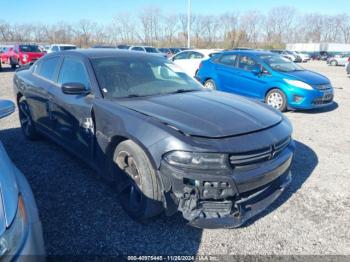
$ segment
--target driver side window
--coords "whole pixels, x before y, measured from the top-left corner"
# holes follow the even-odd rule
[[[67,83],[79,83],[84,84],[86,88],[89,88],[90,86],[89,80],[88,76],[87,71],[83,62],[76,58],[72,57],[65,57],[60,72],[58,82],[61,85]]]
[[[261,69],[261,65],[259,64],[253,59],[247,56],[240,56],[238,60],[238,68],[239,68],[246,71],[260,70]]]

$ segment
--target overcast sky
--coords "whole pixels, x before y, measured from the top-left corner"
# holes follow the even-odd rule
[[[54,23],[60,21],[75,22],[81,19],[88,19],[103,23],[110,22],[115,15],[120,12],[136,12],[145,7],[158,7],[165,13],[175,13],[186,12],[187,8],[187,0],[8,0],[4,0],[0,5],[0,19],[15,23],[30,22],[34,22]],[[203,14],[218,14],[235,11],[242,12],[249,10],[258,10],[265,12],[276,6],[286,5],[294,7],[300,12],[320,12],[326,14],[346,13],[350,14],[350,0],[288,0],[290,1],[277,0],[192,0],[192,8],[193,12]]]

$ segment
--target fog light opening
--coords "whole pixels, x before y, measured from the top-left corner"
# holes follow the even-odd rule
[[[294,95],[293,100],[294,102],[299,103],[303,100],[304,97],[300,96]]]

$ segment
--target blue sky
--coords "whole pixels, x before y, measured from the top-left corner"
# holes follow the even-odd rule
[[[133,13],[145,7],[159,7],[164,12],[173,13],[186,12],[187,4],[187,0],[4,0],[0,7],[0,18],[9,22],[18,23],[26,22],[33,23],[37,22],[54,23],[58,21],[75,22],[81,19],[91,19],[97,22],[104,23],[109,23],[118,12],[126,12]],[[273,7],[277,6],[286,5],[295,7],[301,12],[318,12],[332,14],[345,12],[350,13],[350,0],[292,0],[288,1],[274,0],[192,0],[193,12],[204,14],[218,14],[230,11],[237,11],[242,12],[253,9],[262,11],[266,11]],[[11,10],[9,13],[4,10]]]

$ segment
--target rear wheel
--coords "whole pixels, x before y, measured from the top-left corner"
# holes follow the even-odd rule
[[[35,140],[39,138],[40,136],[35,127],[35,125],[32,119],[30,111],[27,103],[24,97],[21,97],[18,103],[19,113],[19,117],[22,130],[25,137],[30,140]]]
[[[217,89],[216,86],[215,82],[211,79],[207,80],[204,84],[204,88],[212,90],[216,90]]]
[[[130,217],[140,222],[145,222],[151,218],[160,214],[163,210],[161,199],[161,188],[154,169],[145,153],[137,144],[130,140],[128,140],[119,144],[116,149],[114,155],[114,161],[121,170],[122,172],[118,178],[117,189],[119,195],[119,199],[121,204]]]
[[[274,90],[270,90],[266,96],[265,100],[266,104],[267,104],[278,110],[282,112],[286,111],[287,107],[287,100],[286,96],[283,91],[282,91],[278,89],[272,89]]]

